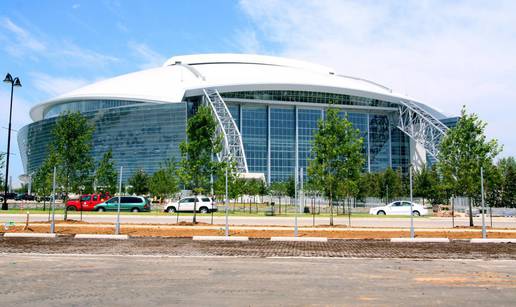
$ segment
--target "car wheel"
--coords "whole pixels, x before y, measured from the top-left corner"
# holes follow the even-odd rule
[[[208,208],[204,207],[201,207],[199,211],[199,212],[204,214],[209,212]]]
[[[377,215],[386,215],[385,211],[381,210],[377,212]]]
[[[420,212],[415,210],[414,212],[413,210],[413,215],[416,216],[420,216]]]
[[[103,212],[106,210],[102,207],[101,207],[96,210],[99,212]]]
[[[168,213],[175,213],[176,211],[177,210],[173,207],[168,207],[167,210]]]
[[[141,211],[137,208],[134,208],[130,211],[133,212],[138,212]]]
[[[67,211],[76,211],[77,210],[75,206],[68,206],[67,209]]]

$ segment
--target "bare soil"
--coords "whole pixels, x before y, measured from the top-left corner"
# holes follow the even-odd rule
[[[204,223],[193,224],[189,222],[182,222],[176,225],[167,225],[133,224],[121,226],[121,233],[136,237],[183,237],[224,235],[224,225],[212,225]],[[312,237],[324,237],[336,239],[385,239],[409,236],[409,229],[401,230],[397,229],[389,230],[378,230],[373,228],[365,230],[355,230],[340,226],[332,227],[326,226],[324,230],[319,227],[311,229],[299,228],[299,236]],[[56,222],[56,233],[61,234],[113,234],[115,225],[97,224],[70,220]],[[255,229],[251,226],[235,226],[230,228],[230,236],[247,236],[251,238],[268,238],[276,236],[293,236],[293,229],[284,227],[265,227],[261,226],[256,228],[269,228],[267,229]],[[452,239],[462,239],[481,238],[481,228],[457,228],[452,231],[448,230],[420,231],[416,230],[416,237],[446,237]],[[6,232],[49,232],[50,225],[46,223],[32,223],[27,230],[21,225],[10,227]],[[491,229],[488,233],[488,238],[515,238],[516,234],[512,232],[497,231]],[[201,226],[215,226],[210,228]],[[5,232],[2,228],[0,233]],[[479,231],[471,231],[474,229]]]

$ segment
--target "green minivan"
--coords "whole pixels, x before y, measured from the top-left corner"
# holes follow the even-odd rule
[[[140,196],[122,196],[120,200],[120,211],[143,212],[149,212],[151,208],[150,206],[150,202],[147,198]],[[94,207],[94,211],[104,212],[105,211],[117,211],[118,207],[119,197],[114,197],[104,202],[100,203]]]

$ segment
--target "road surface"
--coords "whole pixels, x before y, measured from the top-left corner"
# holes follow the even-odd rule
[[[373,305],[422,306],[442,305],[447,306],[513,306],[516,301],[516,260],[439,260],[421,261],[401,259],[348,259],[313,258],[293,259],[286,258],[184,257],[56,255],[27,255],[5,254],[0,257],[0,295],[3,306],[168,306],[172,305],[193,306],[348,305],[369,306]]]

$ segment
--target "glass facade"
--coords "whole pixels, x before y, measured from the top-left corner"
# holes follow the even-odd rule
[[[297,157],[297,166],[304,168],[305,177],[311,155],[313,137],[318,125],[330,103],[341,109],[340,113],[342,117],[346,117],[360,133],[364,140],[363,151],[365,160],[364,171],[376,172],[385,170],[389,166],[407,171],[410,160],[410,140],[406,135],[397,129],[395,124],[397,108],[391,103],[379,100],[347,95],[302,91],[264,91],[221,93],[228,104],[228,108],[241,132],[248,166],[250,172],[264,173],[268,182],[285,181],[294,175]],[[105,152],[111,148],[117,167],[124,166],[124,181],[137,169],[142,168],[149,173],[156,171],[165,160],[172,158],[180,159],[179,144],[185,139],[186,121],[201,101],[199,96],[185,98],[188,102],[168,104],[153,104],[134,101],[96,100],[70,102],[52,107],[45,114],[45,119],[31,124],[21,129],[18,135],[20,150],[26,172],[31,173],[39,167],[46,157],[48,145],[52,138],[51,132],[59,113],[65,111],[80,111],[95,125],[93,154],[97,162]],[[299,104],[295,102],[316,103],[311,105]],[[373,107],[384,107],[387,109],[378,109]]]
[[[90,112],[103,109],[114,108],[124,106],[133,105],[141,102],[134,101],[118,100],[84,100],[80,101],[76,101],[59,104],[49,107],[44,113],[44,117],[45,119],[57,116],[66,111],[73,112],[82,112],[80,113]]]
[[[295,108],[275,108],[270,108],[270,155],[271,181],[285,181],[293,176],[295,168],[295,135],[296,133]]]
[[[172,104],[141,104],[130,106],[82,113],[95,127],[93,138],[92,153],[96,161],[99,161],[104,153],[111,149],[113,153],[113,159],[117,168],[124,166],[124,182],[131,176],[134,171],[141,168],[148,173],[154,173],[168,159],[180,159],[179,145],[186,137],[185,133],[186,121],[186,103],[176,103]],[[52,130],[58,118],[54,117],[33,123],[20,130],[18,140],[25,170],[29,173],[36,171],[43,162],[47,154],[48,146],[52,140]]]
[[[268,134],[268,121],[267,106],[255,106],[243,105],[241,108],[242,115],[241,122],[241,130],[244,148],[246,155],[249,171],[254,172],[267,174]]]

